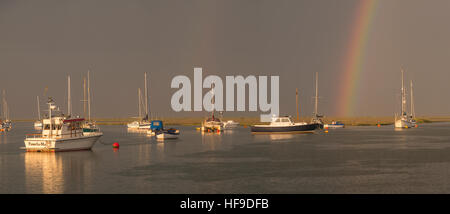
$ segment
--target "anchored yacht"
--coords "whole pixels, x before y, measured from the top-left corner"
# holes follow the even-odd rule
[[[294,123],[291,118],[290,116],[283,116],[281,117],[273,117],[271,123],[268,125],[257,125],[251,126],[251,132],[256,133],[294,133],[299,132],[297,133],[306,132],[312,132],[316,129],[319,128],[319,124],[312,124],[314,123],[309,124],[305,122]]]
[[[83,131],[83,126],[85,123],[85,118],[67,118],[57,110],[56,106],[50,97],[48,103],[49,111],[48,118],[42,120],[43,128],[40,134],[27,134],[25,141],[25,147],[21,147],[27,151],[50,152],[70,151],[79,150],[90,150],[103,134],[103,133],[98,130],[91,130],[87,132]]]
[[[395,115],[395,128],[410,128],[415,126],[416,125],[412,123],[411,118],[407,115],[406,108],[406,89],[404,86],[404,72],[405,71],[401,70],[402,78],[401,98],[401,112],[400,116]]]

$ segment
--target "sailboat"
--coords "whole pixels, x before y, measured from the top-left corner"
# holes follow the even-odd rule
[[[4,119],[0,119],[0,130],[5,131],[9,131],[12,127],[12,123],[10,119],[9,118],[9,112],[8,105],[6,99],[6,92],[7,91],[3,90],[2,102],[3,118]]]
[[[416,117],[415,112],[413,96],[413,82],[411,79],[410,86],[410,92],[411,90],[410,94],[411,98],[410,96],[410,108],[411,106],[410,119],[409,117],[410,123],[414,126],[412,127],[417,127]]]
[[[212,104],[213,104],[212,109],[211,117],[207,118],[202,122],[201,131],[219,131],[219,132],[224,130],[224,124],[219,118],[215,117],[214,112],[215,114],[215,100],[214,91],[214,87],[212,84],[211,88],[212,88],[211,92],[213,97]]]
[[[134,121],[130,123],[127,124],[127,127],[133,129],[150,129],[151,124],[149,120],[148,103],[148,98],[147,79],[147,73],[144,73],[144,77],[145,81],[144,86],[145,106],[145,116],[143,117],[141,117],[141,110],[140,112],[141,104],[141,99],[140,88],[138,92],[139,102],[139,119],[138,121]]]
[[[400,116],[396,115],[395,116],[395,128],[410,128],[414,126],[406,112],[406,89],[404,86],[404,72],[405,71],[401,70],[402,78],[401,98],[401,112]]]
[[[318,112],[318,72],[316,72],[315,79],[315,108],[311,122],[312,124],[316,124],[317,128],[323,129],[324,125],[323,120],[322,122],[323,115],[320,115]]]
[[[37,96],[37,106],[38,120],[34,122],[34,127],[37,128],[42,128],[42,122],[41,118],[40,107],[39,96]]]
[[[83,125],[83,133],[86,135],[91,135],[102,134],[96,124],[95,121],[91,120],[91,101],[90,82],[90,71],[88,71],[87,78],[87,96],[88,114],[88,118]]]

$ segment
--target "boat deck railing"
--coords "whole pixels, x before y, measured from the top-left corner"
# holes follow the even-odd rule
[[[82,131],[81,133],[77,133],[61,134],[55,134],[57,135],[53,134],[52,137],[52,138],[56,138],[58,139],[63,137],[64,136],[70,136],[72,137],[83,136],[83,135]],[[28,139],[29,138],[43,138],[43,134],[26,134],[26,138]]]

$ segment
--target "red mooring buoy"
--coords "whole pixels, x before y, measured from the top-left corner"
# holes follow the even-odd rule
[[[113,148],[118,149],[119,147],[119,143],[115,142],[114,144],[113,142]]]

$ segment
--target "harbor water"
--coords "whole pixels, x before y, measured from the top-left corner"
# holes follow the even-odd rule
[[[136,193],[141,194],[164,193],[351,193],[450,193],[450,123],[419,124],[419,128],[396,130],[392,126],[372,127],[347,127],[343,129],[329,130],[329,132],[318,131],[314,134],[294,134],[252,135],[249,128],[240,127],[234,130],[221,133],[203,133],[196,131],[195,127],[183,126],[179,127],[181,134],[179,139],[160,141],[140,133],[129,131],[123,126],[99,126],[105,135],[96,143],[91,151],[48,153],[26,152],[20,149],[24,144],[25,134],[36,132],[32,123],[14,123],[10,132],[0,134],[0,193]],[[120,149],[114,150],[111,145],[115,142],[120,143]]]

